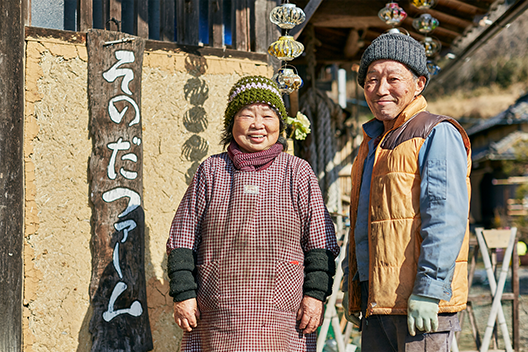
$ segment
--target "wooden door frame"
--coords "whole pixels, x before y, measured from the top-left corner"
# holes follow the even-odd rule
[[[24,9],[28,4],[22,0],[1,0],[0,5],[0,38],[10,38],[0,41],[0,93],[0,187],[2,191],[0,197],[0,298],[0,311],[3,317],[0,321],[0,351],[21,351],[22,345],[23,248],[24,229],[23,144],[24,100],[24,53],[25,49],[24,22],[26,18]]]

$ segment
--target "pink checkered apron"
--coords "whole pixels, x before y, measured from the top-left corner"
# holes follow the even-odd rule
[[[190,333],[184,333],[181,350],[186,351],[266,352],[315,351],[316,334],[303,335],[297,328],[296,314],[303,296],[304,252],[316,248],[326,248],[338,252],[332,225],[326,212],[316,179],[309,165],[301,159],[282,153],[275,160],[269,168],[255,172],[237,171],[225,153],[207,159],[200,167],[175,216],[168,244],[169,248],[185,247],[194,249],[197,253],[197,278],[198,286],[197,299],[201,317],[197,327]]]

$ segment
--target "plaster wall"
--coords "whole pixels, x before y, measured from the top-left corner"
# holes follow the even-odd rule
[[[91,255],[89,243],[91,237],[88,168],[92,145],[89,134],[89,118],[87,88],[87,54],[85,40],[80,36],[71,40],[36,36],[27,38],[25,138],[24,142],[26,198],[25,211],[24,351],[90,351],[92,338],[88,330],[91,314],[88,290],[91,274]],[[182,331],[174,324],[167,274],[165,244],[173,215],[199,162],[209,155],[223,151],[219,144],[223,115],[229,89],[241,76],[251,74],[271,75],[271,68],[259,61],[209,56],[202,57],[160,50],[145,52],[142,82],[142,112],[144,160],[144,204],[146,227],[146,272],[149,315],[155,351],[178,351]]]

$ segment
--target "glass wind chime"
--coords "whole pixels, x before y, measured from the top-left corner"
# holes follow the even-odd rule
[[[421,42],[425,49],[426,55],[428,58],[427,66],[430,74],[434,75],[438,73],[439,68],[432,59],[441,49],[441,43],[434,38],[427,35],[439,26],[439,21],[428,13],[424,13],[417,18],[413,20],[412,25],[416,30],[425,35],[424,39]],[[410,35],[408,31],[398,26],[406,19],[407,15],[403,8],[400,7],[397,2],[390,2],[378,12],[378,15],[381,20],[391,27],[387,32],[392,33],[400,33]],[[427,9],[435,5],[436,0],[412,0],[411,3],[416,7],[420,9]]]
[[[302,54],[304,50],[303,44],[295,40],[293,36],[288,35],[288,31],[298,25],[304,22],[306,18],[305,14],[302,9],[291,3],[287,0],[286,3],[276,7],[270,12],[270,21],[274,24],[285,30],[285,34],[279,37],[279,39],[271,44],[268,49],[268,53],[282,61],[281,66],[272,78],[278,85],[280,91],[284,94],[289,94],[302,87],[303,81],[294,66],[286,64],[286,61],[290,61],[296,58]]]
[[[408,31],[403,28],[398,27],[401,23],[407,16],[407,13],[395,2],[390,2],[383,8],[378,12],[378,17],[384,22],[388,25],[392,27],[386,32],[393,33],[400,33],[404,34],[409,35]]]
[[[440,41],[430,36],[430,33],[438,27],[439,21],[428,13],[423,13],[418,18],[414,19],[412,25],[419,32],[424,34],[424,38],[421,42],[425,49],[425,52],[428,59],[427,63],[427,67],[431,75],[436,75],[440,70],[439,66],[435,64],[434,57],[441,51],[441,45]],[[428,9],[435,5],[436,0],[414,0],[410,2],[419,9]]]

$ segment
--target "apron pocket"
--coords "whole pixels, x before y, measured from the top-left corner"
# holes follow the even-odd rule
[[[218,274],[218,262],[211,262],[196,266],[197,270],[198,285],[197,298],[199,309],[214,310],[218,310],[218,300],[220,296]]]
[[[296,262],[276,262],[275,279],[275,284],[273,298],[273,302],[276,308],[281,311],[295,312],[299,309],[301,301],[303,297],[303,290],[302,288],[304,280],[304,266]]]

